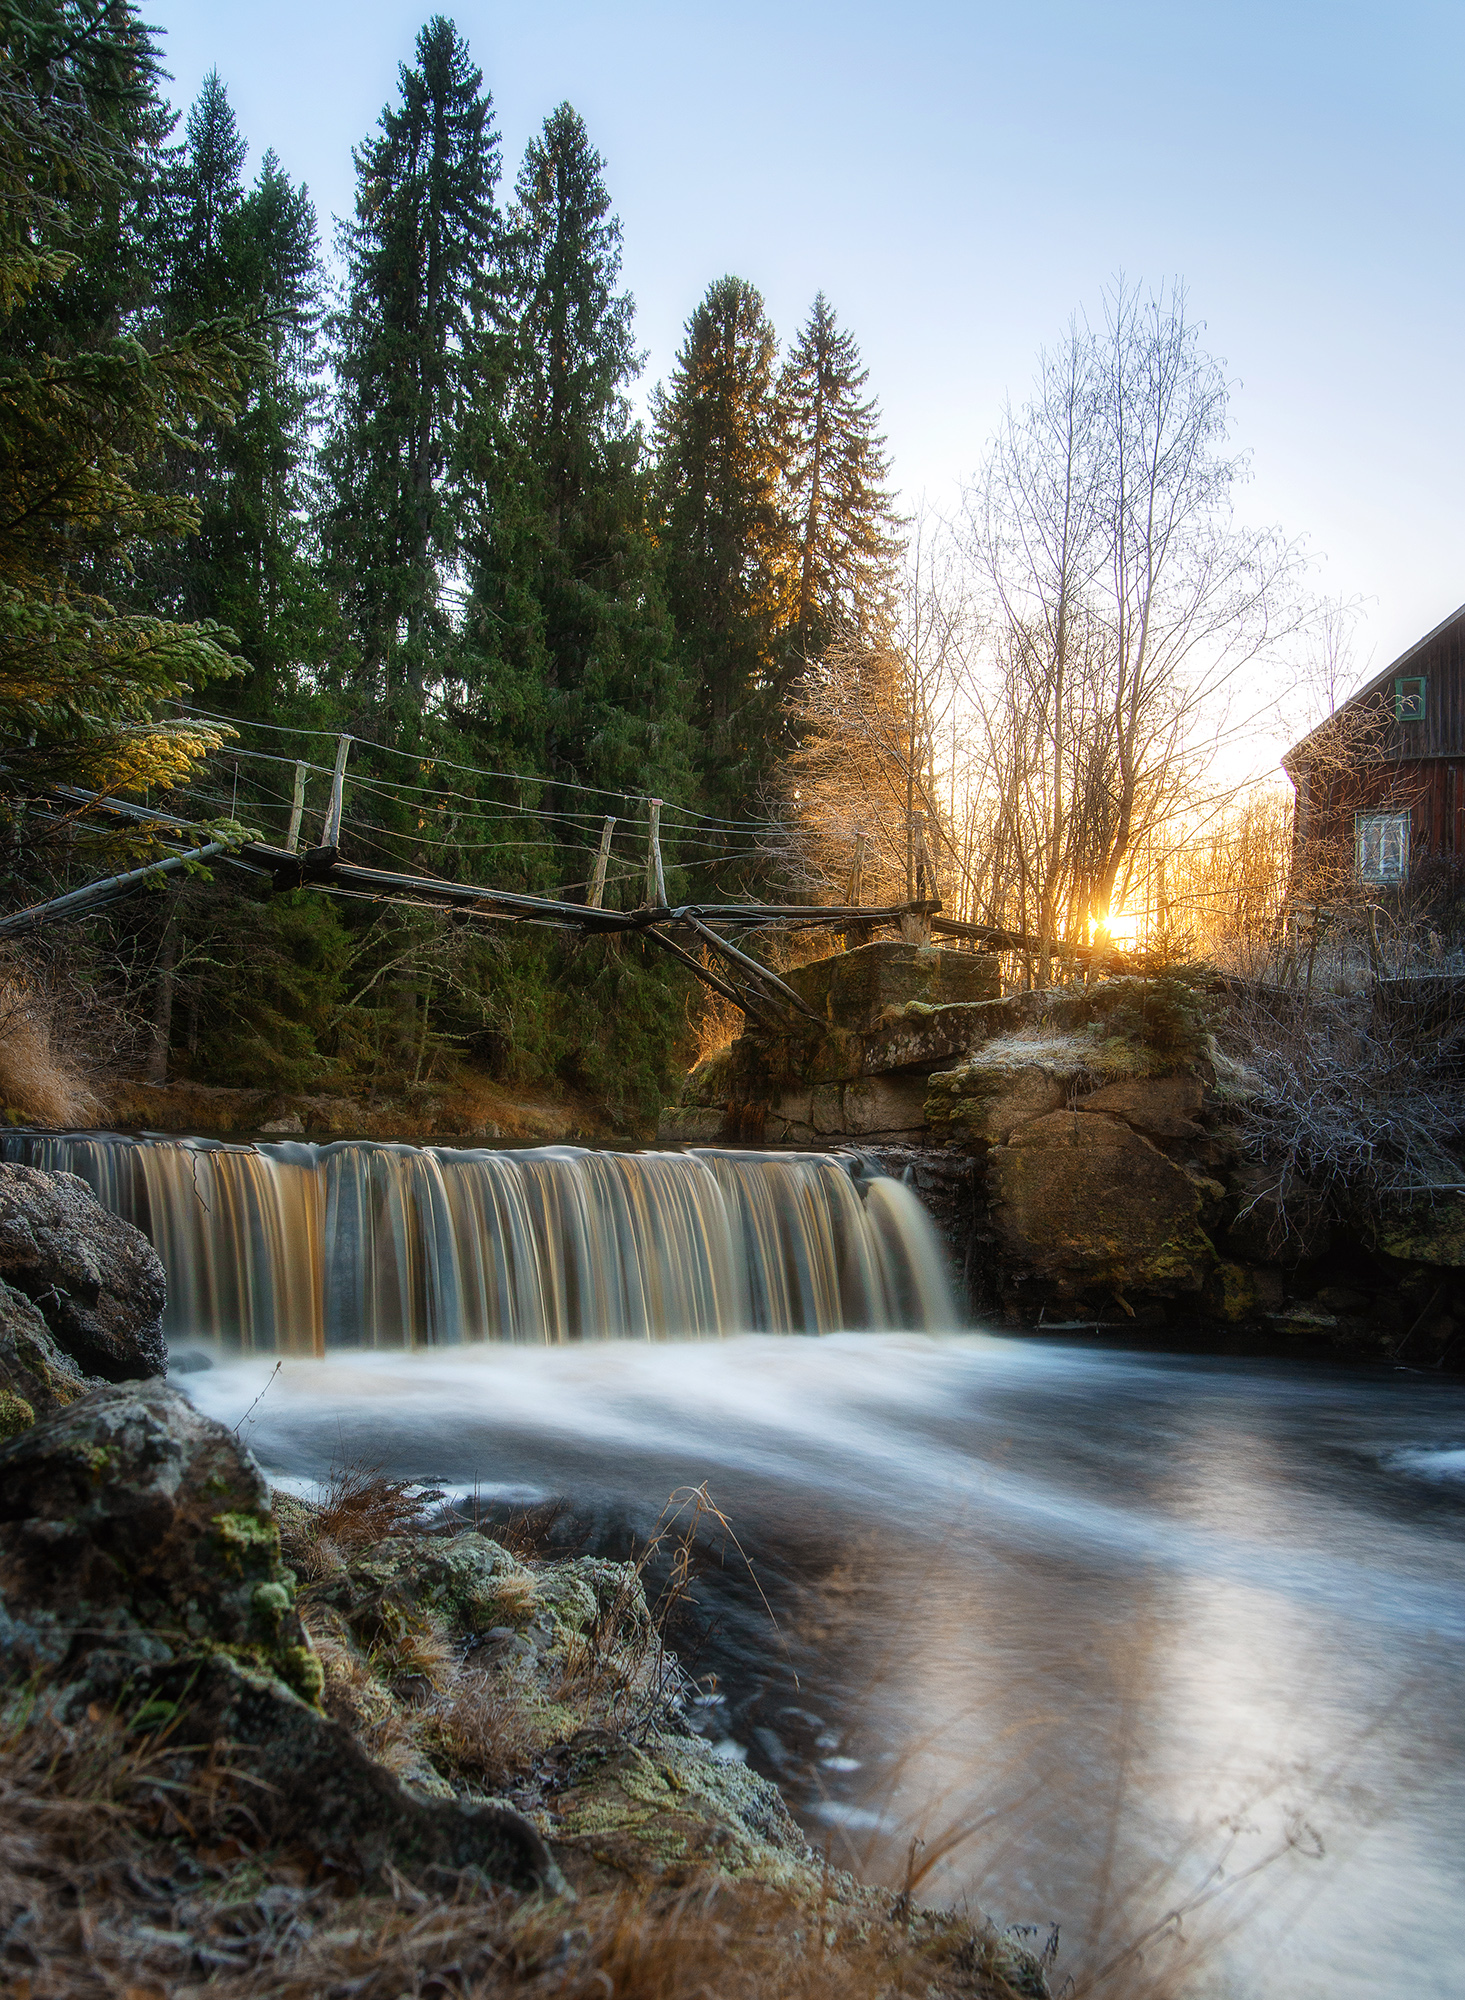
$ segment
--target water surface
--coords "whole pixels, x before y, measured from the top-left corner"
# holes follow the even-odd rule
[[[271,1473],[310,1481],[351,1457],[472,1494],[569,1494],[591,1544],[617,1550],[655,1523],[670,1492],[705,1481],[733,1522],[760,1586],[729,1547],[699,1586],[708,1636],[682,1639],[697,1671],[720,1677],[699,1718],[711,1737],[777,1776],[818,1844],[898,1885],[914,1849],[926,1897],[969,1898],[1003,1923],[1056,1924],[1090,1963],[1158,1917],[1281,1853],[1184,1925],[1203,1950],[1178,1974],[1182,1991],[1270,2000],[1445,2000],[1465,1987],[1465,1384],[1405,1373],[1172,1356],[990,1337],[870,1334],[535,1349],[503,1347],[287,1360],[244,1428]],[[204,1408],[235,1424],[269,1379],[270,1363],[238,1360],[181,1379]]]

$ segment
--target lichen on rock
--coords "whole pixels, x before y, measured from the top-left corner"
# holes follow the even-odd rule
[[[160,1322],[167,1287],[160,1259],[143,1233],[104,1208],[86,1182],[77,1176],[0,1162],[0,1279],[33,1302],[55,1340],[81,1371],[115,1382],[145,1379],[166,1372],[167,1356]]]

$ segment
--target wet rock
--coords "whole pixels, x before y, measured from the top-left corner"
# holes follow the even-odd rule
[[[38,1309],[22,1294],[0,1280],[0,1394],[10,1398],[10,1418],[0,1417],[0,1436],[13,1436],[38,1418],[50,1416],[76,1400],[91,1386],[56,1345]],[[20,1411],[29,1409],[30,1415],[23,1418]]]
[[[1201,1290],[1215,1263],[1215,1253],[1200,1226],[1203,1193],[1194,1178],[1126,1124],[1100,1114],[1060,1110],[1018,1128],[1009,1143],[988,1155],[993,1225],[1006,1257],[1028,1278],[1039,1278],[1068,1293],[1098,1287],[1167,1297]]]
[[[533,1824],[503,1800],[430,1799],[416,1795],[368,1754],[348,1728],[326,1717],[267,1674],[221,1657],[185,1675],[175,1666],[148,1675],[148,1690],[161,1721],[170,1707],[186,1709],[188,1738],[218,1743],[222,1757],[260,1782],[249,1791],[253,1808],[275,1839],[296,1838],[367,1881],[390,1866],[415,1873],[472,1871],[489,1881],[523,1890],[568,1891],[563,1877]]]
[[[228,1648],[263,1666],[309,1696],[319,1691],[321,1672],[295,1612],[293,1579],[280,1565],[278,1535],[263,1474],[228,1429],[200,1414],[166,1382],[100,1387],[0,1447],[0,1650],[12,1671],[86,1680],[97,1689],[120,1684],[135,1667]]]
[[[160,1323],[166,1288],[162,1264],[143,1234],[105,1209],[85,1182],[76,1176],[0,1162],[0,1278],[33,1300],[58,1344],[83,1371],[116,1383],[164,1374],[168,1362]]]

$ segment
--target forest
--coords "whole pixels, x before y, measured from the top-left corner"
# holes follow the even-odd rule
[[[1273,797],[1194,811],[1227,693],[1303,624],[1299,551],[1276,532],[1238,530],[1230,509],[1246,463],[1229,445],[1228,385],[1178,284],[1153,292],[1121,282],[1041,356],[1029,401],[1005,413],[956,521],[902,513],[858,340],[817,286],[805,322],[781,341],[753,281],[722,275],[691,308],[674,366],[637,415],[635,302],[621,284],[622,227],[593,136],[569,103],[551,109],[516,169],[504,161],[490,87],[452,20],[430,18],[401,62],[396,95],[355,151],[356,207],[329,241],[306,188],[268,151],[252,177],[224,78],[212,73],[186,113],[166,102],[161,49],[129,0],[8,0],[0,10],[0,343],[0,810],[12,909],[157,852],[157,828],[96,829],[97,799],[176,814],[197,839],[317,839],[338,749],[349,757],[341,847],[360,863],[583,900],[605,836],[608,906],[642,901],[649,801],[657,800],[672,901],[752,895],[815,902],[911,895],[923,839],[948,913],[1032,935],[1029,982],[1143,901],[1162,932],[1216,911],[1261,937],[1274,931],[1285,872],[1286,816]],[[270,890],[224,858],[88,924],[54,928],[3,967],[7,1013],[75,1066],[258,1087],[420,1093],[464,1063],[515,1084],[582,1090],[621,1126],[644,1125],[711,1032],[697,982],[637,944]]]

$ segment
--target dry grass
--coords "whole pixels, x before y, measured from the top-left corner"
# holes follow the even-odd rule
[[[53,1008],[42,990],[23,975],[0,971],[0,1112],[12,1121],[56,1130],[92,1125],[102,1113],[102,1101],[58,1042]]]
[[[441,1496],[423,1489],[417,1481],[385,1479],[378,1470],[358,1460],[333,1467],[320,1500],[307,1504],[276,1494],[275,1505],[284,1557],[302,1578],[315,1579],[336,1572],[349,1556],[420,1524],[425,1509]]]
[[[573,1905],[485,1890],[480,1883],[435,1880],[430,1891],[392,1875],[387,1892],[365,1894],[333,1858],[305,1847],[275,1848],[261,1840],[243,1781],[221,1759],[179,1743],[176,1730],[152,1735],[95,1712],[66,1729],[38,1714],[12,1726],[0,1746],[0,1983],[22,2000],[325,2000],[400,2000],[400,1996],[588,2000],[887,2000],[919,1994],[930,2000],[1007,2000],[1039,1991],[998,1937],[954,1919],[915,1915],[896,1922],[827,1894],[811,1904],[758,1884],[709,1878],[673,1891],[587,1881]]]

